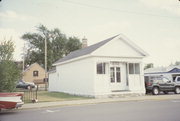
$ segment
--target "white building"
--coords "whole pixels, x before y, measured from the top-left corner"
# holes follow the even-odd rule
[[[122,93],[133,93],[144,94],[145,92],[142,59],[147,56],[147,53],[145,52],[136,45],[129,40],[124,36],[120,34],[105,40],[98,43],[76,51],[70,53],[70,54],[54,63],[53,65],[56,66],[56,70],[49,74],[49,91],[55,91],[68,93],[78,95],[83,95],[96,97]]]
[[[168,78],[169,80],[173,80],[177,77],[175,76],[180,76],[180,65],[178,66],[174,66],[162,67],[152,68],[146,69],[144,75],[147,76],[155,77],[158,76],[162,76]]]

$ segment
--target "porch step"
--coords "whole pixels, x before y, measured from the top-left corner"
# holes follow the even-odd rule
[[[136,97],[145,95],[146,94],[136,93],[121,93],[123,94],[119,93],[117,94],[112,94],[108,95],[108,98],[119,98],[132,97]]]

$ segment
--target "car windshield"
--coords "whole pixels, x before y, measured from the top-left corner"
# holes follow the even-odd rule
[[[25,82],[23,81],[19,81],[18,84],[25,84]]]
[[[167,82],[171,81],[167,78],[163,77],[162,80],[163,78],[163,82]]]

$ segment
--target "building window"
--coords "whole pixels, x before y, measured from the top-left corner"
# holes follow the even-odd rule
[[[116,78],[117,82],[119,82],[120,84],[121,80],[121,72],[120,67],[116,67]]]
[[[98,63],[97,66],[97,74],[105,74],[105,63]]]
[[[177,81],[180,82],[180,77],[178,77]]]
[[[129,86],[129,82],[128,73],[129,69],[128,68],[128,63],[126,63],[126,85]]]
[[[129,63],[129,74],[134,74],[134,68],[133,63]]]
[[[140,67],[139,63],[135,63],[135,74],[140,74]]]
[[[33,71],[33,76],[36,77],[38,76],[38,71]]]
[[[110,69],[110,73],[111,83],[114,83],[115,81],[115,71],[114,67],[111,67]]]
[[[140,74],[140,67],[139,63],[129,63],[129,74]]]

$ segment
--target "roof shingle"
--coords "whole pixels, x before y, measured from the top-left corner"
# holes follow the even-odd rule
[[[105,44],[113,39],[119,35],[115,35],[117,36],[114,36],[105,40],[102,41],[95,44],[79,50],[74,51],[69,54],[63,58],[60,59],[53,64],[55,64],[69,60],[82,56],[92,53],[94,51]]]

